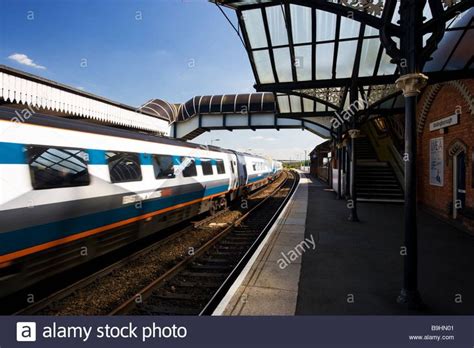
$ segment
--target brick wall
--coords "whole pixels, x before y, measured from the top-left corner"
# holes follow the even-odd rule
[[[452,159],[448,154],[449,149],[451,144],[457,140],[459,140],[467,146],[466,161],[466,206],[474,209],[474,190],[472,187],[472,174],[473,166],[472,159],[474,148],[474,117],[469,109],[469,105],[461,93],[455,86],[448,84],[444,84],[439,91],[435,98],[427,115],[423,130],[418,139],[418,197],[419,203],[428,207],[445,217],[450,218],[449,207],[453,200],[453,172]],[[440,187],[429,184],[430,138],[444,137],[444,185]],[[459,124],[446,128],[445,134],[442,134],[438,131],[429,131],[429,123],[454,114],[457,108],[460,108],[461,113],[459,117]],[[474,80],[460,80],[468,89],[472,96],[474,93]],[[418,115],[420,115],[423,106],[428,97],[428,93],[425,92],[418,102]],[[470,229],[474,230],[474,221],[465,218],[461,218],[462,222]]]

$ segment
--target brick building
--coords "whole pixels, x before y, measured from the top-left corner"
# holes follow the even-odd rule
[[[329,140],[322,143],[315,147],[310,153],[310,174],[314,176],[327,183],[330,183],[331,179],[331,141]]]
[[[417,175],[418,179],[418,199],[420,204],[443,217],[461,225],[474,233],[474,97],[474,79],[454,81],[430,86],[424,92],[418,103],[418,153],[419,167]]]

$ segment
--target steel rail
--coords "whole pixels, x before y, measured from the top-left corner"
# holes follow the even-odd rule
[[[128,313],[138,305],[151,296],[152,292],[161,287],[166,282],[181,272],[188,265],[203,255],[232,231],[263,205],[271,198],[283,188],[289,179],[289,174],[286,173],[287,176],[283,182],[279,184],[275,190],[238,219],[203,245],[191,255],[174,266],[165,273],[150,283],[140,291],[107,314],[110,315],[122,315]],[[286,199],[282,205],[286,204],[287,200]]]
[[[289,191],[289,193],[279,207],[270,220],[253,243],[227,277],[219,288],[214,294],[210,300],[202,310],[199,315],[211,315],[217,307],[240,274],[254,254],[260,244],[264,239],[296,191],[299,181],[299,177],[297,174],[293,174],[295,178],[292,186]]]

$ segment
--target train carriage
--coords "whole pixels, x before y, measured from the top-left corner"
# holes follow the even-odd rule
[[[14,115],[10,109],[1,108],[0,116],[0,297],[52,275],[124,246],[146,236],[205,212],[216,209],[239,197],[242,193],[254,190],[266,184],[276,174],[269,159],[214,147],[208,147],[191,143],[46,115],[35,114],[25,123],[10,122]]]

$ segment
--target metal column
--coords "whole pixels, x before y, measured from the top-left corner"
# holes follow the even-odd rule
[[[337,140],[336,144],[337,154],[338,174],[337,197],[336,195],[336,197],[339,201],[342,197],[342,193],[341,195],[342,187],[342,155],[343,155],[342,151],[341,134],[340,129],[338,129]]]
[[[418,289],[418,243],[416,208],[417,204],[416,169],[416,150],[417,146],[416,119],[417,96],[426,84],[427,77],[421,74],[422,37],[421,26],[423,22],[423,8],[426,1],[412,0],[401,0],[400,13],[402,33],[400,46],[404,65],[402,69],[402,75],[396,82],[397,87],[403,91],[405,102],[405,152],[404,156],[405,168],[405,194],[404,217],[404,244],[405,249],[404,258],[404,267],[403,286],[397,302],[406,305],[411,308],[415,308],[421,306],[421,299]]]
[[[356,164],[357,160],[356,155],[356,139],[359,135],[361,131],[357,129],[357,113],[352,116],[351,127],[352,128],[347,131],[351,139],[351,154],[350,181],[350,214],[347,220],[354,222],[358,222],[359,220],[357,210],[357,201],[356,178]],[[350,99],[351,105],[355,105],[355,103],[358,99],[357,85],[353,84],[350,89]],[[358,110],[358,103],[357,108]]]
[[[356,177],[356,150],[355,139],[359,136],[360,131],[356,129],[352,129],[348,131],[351,138],[351,152],[350,157],[351,155],[350,178],[350,214],[347,220],[354,222],[358,222],[359,220],[357,212],[357,202]]]

